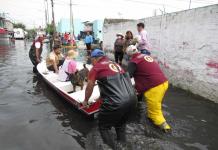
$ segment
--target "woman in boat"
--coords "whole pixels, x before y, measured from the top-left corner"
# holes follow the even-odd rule
[[[63,81],[63,82],[68,80],[68,75],[70,74],[74,74],[76,71],[76,66],[77,68],[76,61],[74,59],[76,58],[78,54],[77,53],[75,50],[69,50],[67,54],[67,57],[66,57],[64,62],[62,66],[62,67],[59,68],[59,75],[58,79],[61,81]]]
[[[56,73],[60,72],[59,71],[59,68],[58,67],[62,65],[64,61],[64,59],[62,58],[64,58],[62,53],[61,52],[61,46],[59,45],[54,45],[53,50],[48,56],[46,60],[46,63],[48,70],[53,71]]]

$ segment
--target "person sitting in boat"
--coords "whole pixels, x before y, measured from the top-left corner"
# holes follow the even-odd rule
[[[74,50],[69,50],[67,54],[67,57],[66,57],[64,62],[62,66],[59,69],[59,74],[58,78],[60,81],[64,81],[63,82],[68,80],[68,76],[69,74],[73,74],[75,73],[77,69],[75,68],[77,67],[76,62],[74,59],[76,58],[77,54],[78,53]]]
[[[125,142],[125,124],[126,120],[130,114],[131,110],[135,107],[136,99],[135,91],[131,83],[129,75],[121,68],[121,66],[116,63],[111,61],[105,56],[103,51],[99,49],[95,49],[91,54],[91,58],[93,66],[88,75],[88,81],[87,86],[85,92],[85,99],[82,106],[86,107],[91,96],[95,85],[95,81],[97,80],[98,85],[102,101],[101,107],[100,107],[98,119],[100,123],[98,123],[101,136],[105,143],[115,149],[115,143],[111,134],[111,127],[115,127],[116,132],[117,136],[117,140],[122,143]]]
[[[48,56],[46,60],[46,63],[48,70],[53,71],[56,73],[60,72],[59,71],[59,65],[60,67],[63,63],[64,61],[63,57],[64,58],[62,53],[61,52],[61,46],[59,45],[54,45],[53,50]]]

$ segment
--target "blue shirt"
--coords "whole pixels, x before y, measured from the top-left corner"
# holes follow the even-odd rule
[[[93,37],[90,35],[86,35],[85,39],[85,43],[88,44],[89,43],[93,43]]]

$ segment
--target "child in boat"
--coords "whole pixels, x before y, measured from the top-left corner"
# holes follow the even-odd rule
[[[67,54],[67,56],[63,64],[59,69],[59,74],[58,78],[59,80],[64,82],[68,80],[68,76],[69,74],[73,74],[75,73],[77,69],[76,68],[77,64],[76,66],[76,61],[74,59],[76,58],[77,54],[77,52],[73,50],[69,50]]]

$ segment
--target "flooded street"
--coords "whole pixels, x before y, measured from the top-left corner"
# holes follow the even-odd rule
[[[26,47],[23,41],[16,41],[15,47],[9,48],[0,48],[0,140],[0,150],[56,150],[105,149],[100,139],[99,134],[96,130],[97,125],[97,121],[89,119],[66,102],[47,86],[43,80],[32,72],[32,65],[29,59],[28,54],[31,43],[27,42]],[[140,114],[136,111],[131,117],[127,125],[127,141],[126,149],[138,150],[143,149],[151,149],[164,150],[174,149],[207,150],[216,150],[218,146],[217,140],[218,138],[218,104],[203,99],[176,88],[170,87],[165,98],[163,109],[166,117],[173,130],[172,134],[168,135],[161,134],[152,127],[145,127],[139,123],[144,121],[143,110]],[[46,47],[43,52],[46,53]]]

